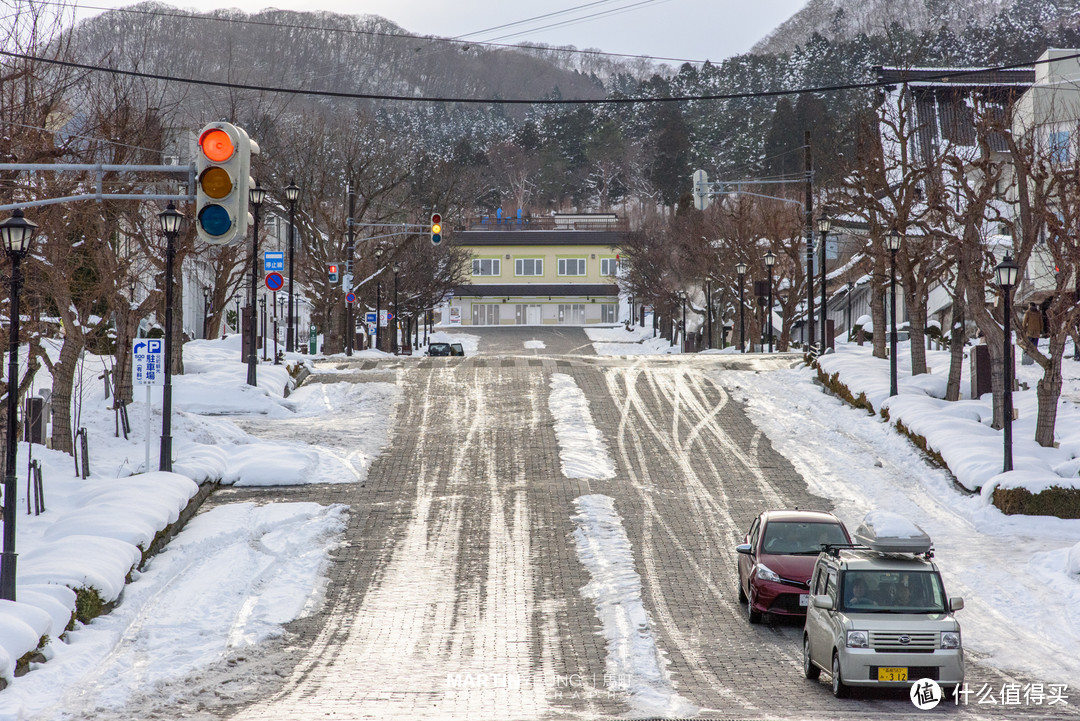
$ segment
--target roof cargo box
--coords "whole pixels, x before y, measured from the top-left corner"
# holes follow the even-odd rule
[[[924,554],[931,551],[932,545],[930,537],[917,525],[900,515],[884,511],[874,511],[867,514],[853,534],[855,541],[875,551],[885,553],[899,553]]]

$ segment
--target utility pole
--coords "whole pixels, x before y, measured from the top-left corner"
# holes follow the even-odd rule
[[[345,274],[346,284],[345,293],[352,292],[352,276],[355,235],[354,227],[355,197],[355,192],[350,183],[347,187],[348,201],[349,206],[347,224],[347,254]],[[353,321],[352,304],[346,302],[346,337],[345,352],[346,356],[352,356],[355,334],[355,325]]]
[[[813,179],[811,145],[811,131],[804,132],[805,200],[806,264],[807,299],[806,328],[806,343],[808,347],[813,343],[815,326],[814,325],[814,233],[812,183]]]

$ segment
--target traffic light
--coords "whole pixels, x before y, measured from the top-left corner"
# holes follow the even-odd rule
[[[694,172],[692,176],[692,191],[695,208],[699,210],[704,210],[711,205],[712,200],[709,194],[709,184],[707,172],[699,169]]]
[[[432,213],[431,217],[430,234],[431,243],[436,246],[440,244],[442,240],[442,233],[441,214],[437,213]]]
[[[259,148],[243,129],[225,122],[214,122],[204,127],[199,134],[197,159],[196,226],[200,239],[209,244],[222,245],[239,241],[245,237],[249,220],[248,211],[248,193],[250,181],[250,159],[252,154],[258,154]]]
[[[339,266],[336,264],[331,264],[328,266],[328,270],[329,282],[332,284],[339,282]]]

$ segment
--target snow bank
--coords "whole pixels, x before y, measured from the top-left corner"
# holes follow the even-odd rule
[[[605,441],[593,422],[587,399],[572,377],[561,373],[554,373],[550,380],[551,391],[548,398],[549,409],[555,419],[555,431],[559,447],[562,472],[568,478],[605,479],[613,478],[615,474],[614,462],[608,453]]]
[[[591,579],[580,591],[593,602],[607,642],[606,673],[614,678],[627,679],[628,703],[637,715],[648,717],[691,717],[700,710],[676,693],[666,670],[667,661],[651,633],[649,616],[641,598],[641,578],[634,569],[632,548],[612,498],[596,494],[578,497],[574,502],[578,513],[572,519],[577,527],[573,533],[579,559],[588,571]]]

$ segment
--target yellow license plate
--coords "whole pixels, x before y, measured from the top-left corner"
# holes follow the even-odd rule
[[[908,680],[908,669],[905,667],[878,667],[878,681],[887,681],[891,682]]]

